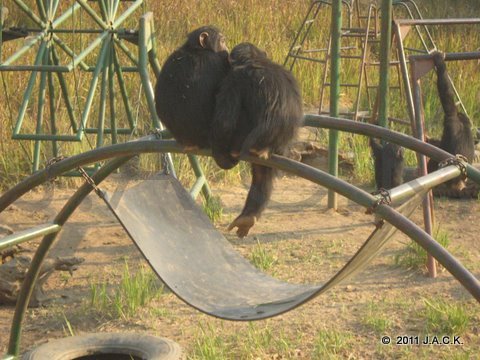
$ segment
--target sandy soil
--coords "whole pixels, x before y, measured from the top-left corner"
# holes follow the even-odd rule
[[[62,231],[49,256],[80,256],[86,260],[71,276],[57,273],[51,276],[44,288],[50,300],[41,307],[28,310],[22,340],[22,351],[53,338],[68,336],[67,321],[76,334],[98,331],[134,331],[167,337],[179,343],[190,357],[195,356],[199,343],[209,337],[222,342],[229,350],[228,358],[250,358],[267,359],[324,357],[318,355],[319,334],[326,331],[342,333],[346,340],[345,347],[330,340],[334,345],[328,353],[329,357],[358,359],[379,358],[435,358],[473,358],[480,348],[480,307],[450,274],[440,270],[437,279],[429,279],[424,272],[395,265],[394,256],[404,253],[408,238],[398,233],[382,253],[365,270],[345,284],[284,315],[254,324],[228,322],[208,317],[189,307],[167,292],[132,319],[111,318],[90,309],[91,284],[106,281],[113,286],[120,281],[126,259],[133,270],[144,263],[143,259],[102,201],[92,194],[80,207]],[[338,213],[326,210],[327,194],[325,189],[299,178],[283,177],[277,181],[272,202],[248,237],[241,239],[225,231],[228,224],[240,212],[246,193],[246,184],[213,187],[225,206],[222,218],[216,226],[240,253],[248,257],[259,241],[277,261],[268,272],[278,278],[297,283],[325,282],[355,253],[373,229],[372,216],[366,215],[364,208],[340,197]],[[448,301],[465,309],[470,316],[469,326],[461,335],[464,344],[460,346],[383,346],[380,341],[382,333],[369,325],[369,319],[386,319],[389,325],[384,333],[393,337],[406,334],[422,336],[426,335],[425,302],[432,299]],[[476,276],[480,278],[480,252],[478,244],[480,203],[476,200],[456,201],[439,199],[436,203],[437,221],[450,234],[451,242],[449,248]],[[49,187],[27,194],[0,215],[0,221],[17,231],[52,219],[74,190]],[[13,307],[0,305],[0,353],[5,353]],[[252,340],[252,332],[261,337],[267,333],[284,342],[284,346],[265,346],[249,352],[244,349]],[[115,180],[110,180],[101,185],[106,189],[115,188]],[[27,250],[35,250],[36,242],[24,245]],[[421,212],[417,210],[413,217],[420,222]]]

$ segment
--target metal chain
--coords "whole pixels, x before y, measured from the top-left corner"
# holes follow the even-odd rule
[[[161,164],[163,171],[165,175],[169,175],[171,174],[171,170],[167,158],[167,154],[163,152],[162,152],[160,156],[161,160]],[[163,139],[162,135],[162,131],[160,128],[156,128],[149,132],[157,138],[155,139],[161,140]]]
[[[47,173],[47,177],[48,177],[50,182],[54,182],[57,178],[56,176],[51,176],[50,171],[52,165],[56,163],[65,159],[66,157],[62,155],[54,157],[51,158],[46,162],[45,169]]]
[[[95,182],[82,167],[78,167],[77,169],[80,173],[83,178],[85,179],[86,183],[90,185],[98,196],[103,199],[105,196],[104,192],[99,188]]]
[[[464,179],[468,178],[467,177],[467,168],[466,163],[468,163],[468,159],[463,155],[461,154],[457,154],[453,157],[443,160],[438,165],[439,168],[443,168],[447,166],[453,165],[457,167],[458,167],[461,172],[461,177]]]
[[[376,208],[380,205],[390,205],[392,202],[391,196],[389,191],[383,188],[381,188],[371,194],[375,196],[380,196],[376,201],[371,207],[367,209],[366,214],[370,214],[374,213]]]

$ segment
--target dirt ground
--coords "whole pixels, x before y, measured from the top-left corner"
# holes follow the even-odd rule
[[[121,227],[100,199],[91,194],[63,229],[49,256],[82,256],[86,261],[71,275],[56,273],[50,277],[45,286],[47,296],[51,299],[42,306],[28,310],[22,340],[22,351],[52,339],[69,336],[68,325],[76,335],[87,332],[128,331],[167,337],[179,343],[189,358],[264,359],[313,358],[364,359],[417,358],[474,359],[480,349],[480,307],[448,272],[440,270],[437,279],[428,278],[424,270],[413,270],[397,265],[394,258],[404,253],[408,239],[402,234],[395,235],[386,248],[366,269],[346,283],[284,315],[251,324],[230,322],[211,318],[189,307],[168,292],[156,299],[137,315],[130,319],[113,318],[90,309],[91,285],[106,281],[113,286],[119,283],[126,259],[133,270],[145,262]],[[327,192],[321,187],[302,179],[284,176],[277,181],[271,203],[248,237],[239,239],[225,228],[241,209],[247,190],[246,184],[213,187],[214,192],[221,197],[224,206],[222,218],[216,225],[238,251],[248,258],[260,242],[276,262],[267,272],[278,278],[297,283],[323,283],[336,273],[363,243],[373,229],[372,216],[365,214],[365,209],[340,196],[338,213],[326,210]],[[480,278],[480,250],[478,245],[480,201],[474,200],[441,200],[436,201],[437,221],[448,233],[451,241],[448,249]],[[425,335],[442,335],[439,331],[429,329],[425,315],[427,303],[441,300],[451,303],[465,310],[469,317],[469,325],[459,335],[464,345],[420,345],[414,346],[382,345],[381,338],[386,334],[393,339],[402,335],[419,336],[421,340]],[[0,224],[5,224],[17,231],[51,220],[75,190],[50,187],[29,193],[0,215]],[[0,355],[6,351],[13,307],[0,304]],[[200,355],[200,349],[209,345],[227,351],[219,355]],[[112,179],[101,185],[105,189],[114,189],[116,180]],[[417,210],[414,217],[418,224],[422,212]],[[23,247],[33,250],[36,243],[32,242]],[[373,326],[384,320],[386,327]]]

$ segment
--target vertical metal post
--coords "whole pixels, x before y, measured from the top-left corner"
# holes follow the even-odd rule
[[[381,32],[380,69],[380,76],[378,92],[379,104],[379,112],[378,121],[380,126],[387,127],[388,115],[388,105],[389,83],[389,68],[390,58],[392,11],[392,0],[383,0],[381,7]]]
[[[114,55],[114,47],[112,42],[110,47],[108,67],[108,82],[109,94],[110,116],[110,126],[111,130],[112,144],[117,144],[117,125],[115,113],[115,100],[114,77],[114,63],[113,59]]]
[[[416,72],[418,64],[413,58],[410,58],[413,92],[413,99],[415,118],[415,136],[420,140],[425,141],[423,108],[422,103],[420,78],[422,76]],[[428,235],[433,235],[433,221],[434,217],[433,202],[433,195],[431,189],[425,196],[423,200],[423,212],[425,231]],[[427,268],[430,277],[435,278],[437,275],[437,271],[435,258],[429,253],[427,253]],[[417,153],[417,159],[419,166],[420,176],[427,175],[427,161],[425,155]]]
[[[46,92],[47,72],[43,70],[40,74],[40,82],[38,91],[39,95],[38,99],[36,133],[39,136],[42,132],[42,128],[44,112],[44,108]],[[41,141],[36,139],[34,147],[33,166],[33,171],[35,172],[39,170],[40,155],[41,149]],[[43,59],[42,64],[48,64],[48,49],[43,51]]]
[[[339,109],[340,79],[339,80],[340,70],[340,56],[341,36],[342,14],[342,0],[333,0],[332,3],[331,26],[331,59],[330,84],[330,116],[334,117],[338,117]],[[329,130],[329,156],[328,160],[329,168],[329,173],[334,176],[338,176],[338,149],[339,133],[335,130]],[[328,195],[328,208],[336,210],[338,205],[338,196],[333,190],[329,190]]]

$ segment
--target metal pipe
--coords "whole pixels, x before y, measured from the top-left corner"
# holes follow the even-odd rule
[[[420,177],[411,181],[398,186],[389,190],[391,200],[393,205],[395,206],[410,198],[414,195],[426,189],[429,189],[444,183],[461,175],[460,169],[457,166],[452,165],[442,168],[436,171]]]
[[[444,60],[447,61],[452,61],[471,60],[475,60],[480,59],[480,52],[462,52],[460,53],[457,52],[453,53],[445,53],[445,57]],[[432,54],[423,54],[419,55],[410,55],[409,57],[411,61],[428,60],[432,59],[434,55]]]
[[[98,105],[99,109],[98,114],[97,133],[97,137],[96,146],[99,147],[103,146],[104,140],[105,115],[106,111],[107,92],[108,76],[109,73],[107,64],[109,61],[109,57],[111,46],[111,41],[107,38],[104,45],[107,49],[104,59],[101,63],[102,71],[100,87],[100,96]]]
[[[37,74],[37,71],[33,71],[30,76],[24,95],[19,111],[15,127],[13,133],[15,135],[19,133],[23,122],[28,105],[35,83]],[[46,49],[46,43],[42,42],[38,51],[34,64],[38,65],[42,63],[43,56]]]
[[[106,30],[103,34],[98,37],[86,48],[79,54],[74,58],[73,58],[71,62],[67,65],[69,69],[70,69],[74,70],[76,62],[77,64],[79,63],[85,58],[103,42],[104,42],[106,38],[111,35]]]
[[[68,88],[65,79],[62,74],[58,73],[57,75],[60,87],[61,93],[62,93],[70,123],[73,132],[77,133],[78,129],[77,128],[77,122],[76,122],[74,110],[68,95]],[[59,58],[56,51],[55,47],[52,46],[52,59],[54,64],[57,65],[59,64]]]
[[[92,19],[104,30],[105,30],[109,28],[107,24],[103,21],[103,19],[98,16],[96,11],[88,4],[86,0],[76,0],[77,3],[84,9],[87,14],[91,16]]]
[[[82,134],[83,130],[86,126],[87,121],[90,111],[97,85],[98,79],[102,70],[103,70],[104,65],[108,49],[108,41],[104,41],[98,58],[95,70],[92,76],[90,87],[84,107],[84,111],[83,111],[79,129],[80,136]]]
[[[123,101],[126,114],[129,125],[132,131],[136,128],[136,122],[133,116],[132,110],[128,94],[126,87],[122,69],[119,63],[117,53],[115,48],[113,46],[113,53],[114,67],[121,95]]]
[[[14,134],[12,135],[12,139],[17,140],[31,140],[52,141],[80,141],[80,139],[75,135],[66,135],[38,134],[27,134],[17,133],[19,134]]]
[[[378,214],[418,243],[434,256],[473,296],[480,303],[480,284],[477,279],[433,239],[411,221],[403,216],[387,205],[377,205],[377,199],[370,194],[344,181],[312,167],[274,154],[270,159],[265,160],[246,155],[245,160],[272,167],[289,172],[333,190]],[[90,162],[95,161],[108,154],[112,157],[119,156],[100,169],[93,177],[94,182],[98,184],[119,166],[130,159],[133,154],[144,152],[159,151],[182,151],[183,149],[175,142],[154,140],[150,138],[96,149],[80,155],[60,161],[50,167],[50,172],[64,168],[80,166],[88,157]],[[42,241],[33,259],[20,292],[12,324],[8,353],[17,355],[19,350],[21,328],[27,305],[42,263],[56,236],[54,233],[46,236]],[[92,190],[91,184],[85,183],[71,198],[55,218],[54,223],[63,225],[82,201]],[[0,198],[1,203],[6,194]],[[29,178],[35,178],[34,174]]]
[[[480,24],[480,18],[451,18],[449,19],[398,19],[397,22],[401,25],[461,25]]]
[[[55,100],[56,100],[54,83],[53,78],[53,74],[48,72],[47,76],[48,82],[49,97],[50,125],[51,134],[55,136],[57,135],[56,118]],[[53,156],[56,157],[58,156],[58,147],[57,142],[55,139],[52,143]],[[49,63],[53,63],[53,47],[48,47],[48,59]]]
[[[70,157],[49,166],[48,171],[42,170],[25,179],[4,193],[0,198],[0,212],[27,192],[46,181],[63,173],[82,165],[107,159],[116,156],[128,155],[132,153],[143,152],[164,152],[185,153],[184,148],[172,140],[157,140],[154,135],[131,142],[108,146]],[[309,126],[343,131],[377,138],[394,143],[414,151],[421,153],[438,162],[454,157],[447,152],[434,146],[404,134],[378,126],[351,120],[320,115],[309,114],[304,116],[304,125]],[[467,168],[467,176],[480,185],[480,171],[469,164],[465,164]],[[190,151],[187,153],[208,156],[209,152],[205,150]]]
[[[46,93],[47,76],[47,72],[40,72],[40,81],[38,91],[37,119],[35,135],[39,135],[42,134],[42,127],[44,112],[44,108]],[[38,171],[39,167],[41,146],[41,141],[37,139],[34,145],[33,168],[34,172]],[[43,63],[48,62],[48,45],[44,52],[43,57]]]
[[[330,116],[335,117],[339,116],[340,79],[340,58],[341,36],[342,14],[342,0],[332,0],[331,25],[331,58],[330,87]],[[338,152],[339,136],[338,131],[330,130],[329,133],[329,148],[328,165],[329,173],[334,176],[338,176]],[[338,204],[338,198],[336,193],[330,190],[328,193],[328,208],[331,209],[337,210]]]
[[[414,107],[415,111],[415,135],[420,141],[425,141],[423,112],[421,109],[423,108],[421,95],[420,80],[415,77],[417,63],[411,60],[411,65]],[[423,198],[423,212],[425,231],[432,236],[433,230],[433,197],[428,194]],[[427,175],[427,160],[425,155],[417,153],[418,162],[420,175]],[[427,262],[427,266],[430,277],[435,278],[437,273],[435,261],[433,257],[428,253]]]
[[[380,41],[381,45],[380,54],[380,75],[378,91],[379,104],[378,107],[378,122],[380,126],[386,127],[388,126],[389,92],[389,78],[391,35],[392,9],[392,0],[382,0],[381,10],[382,14],[381,21],[381,36]]]
[[[108,74],[108,82],[109,102],[111,135],[111,140],[112,144],[117,144],[117,120],[115,114],[115,98],[114,75],[114,61],[113,57],[114,47],[112,43],[109,50]]]
[[[70,72],[71,70],[70,68],[66,66],[48,65],[0,65],[0,71],[8,71],[12,72],[21,71],[32,71],[53,72]]]
[[[46,32],[44,31],[33,38],[28,40],[28,41],[23,47],[18,50],[11,56],[2,63],[2,66],[7,66],[11,64],[17,60],[27,52],[36,44],[40,41],[46,36]]]
[[[411,125],[413,132],[415,132],[415,111],[413,103],[413,97],[411,88],[409,75],[405,53],[405,50],[403,45],[401,29],[395,20],[394,24],[394,28],[397,39],[396,39],[399,57],[400,66],[404,83],[405,94],[407,103],[407,107]]]
[[[55,34],[53,34],[53,41],[69,56],[73,59],[73,66],[76,63],[75,58],[77,56],[73,50],[67,45]],[[84,61],[80,61],[76,64],[81,67],[82,70],[87,71],[88,71],[90,67]]]
[[[35,14],[23,1],[19,0],[14,0],[14,1],[21,10],[33,21],[38,25],[43,28],[46,27],[46,23]]]
[[[0,239],[0,251],[13,246],[17,245],[44,235],[55,233],[60,231],[62,227],[57,224],[44,224],[32,228],[17,232],[13,234],[4,237]]]
[[[24,280],[19,294],[17,299],[17,303],[13,317],[8,348],[8,354],[18,355],[20,347],[20,340],[23,321],[34,286],[38,277],[41,266],[51,246],[56,238],[57,233],[51,233],[43,238],[33,258]],[[68,201],[54,219],[54,223],[59,226],[63,225],[88,194],[93,190],[90,184],[84,183]],[[114,159],[92,176],[92,179],[98,184],[112,172],[129,160],[132,156],[127,156]]]

